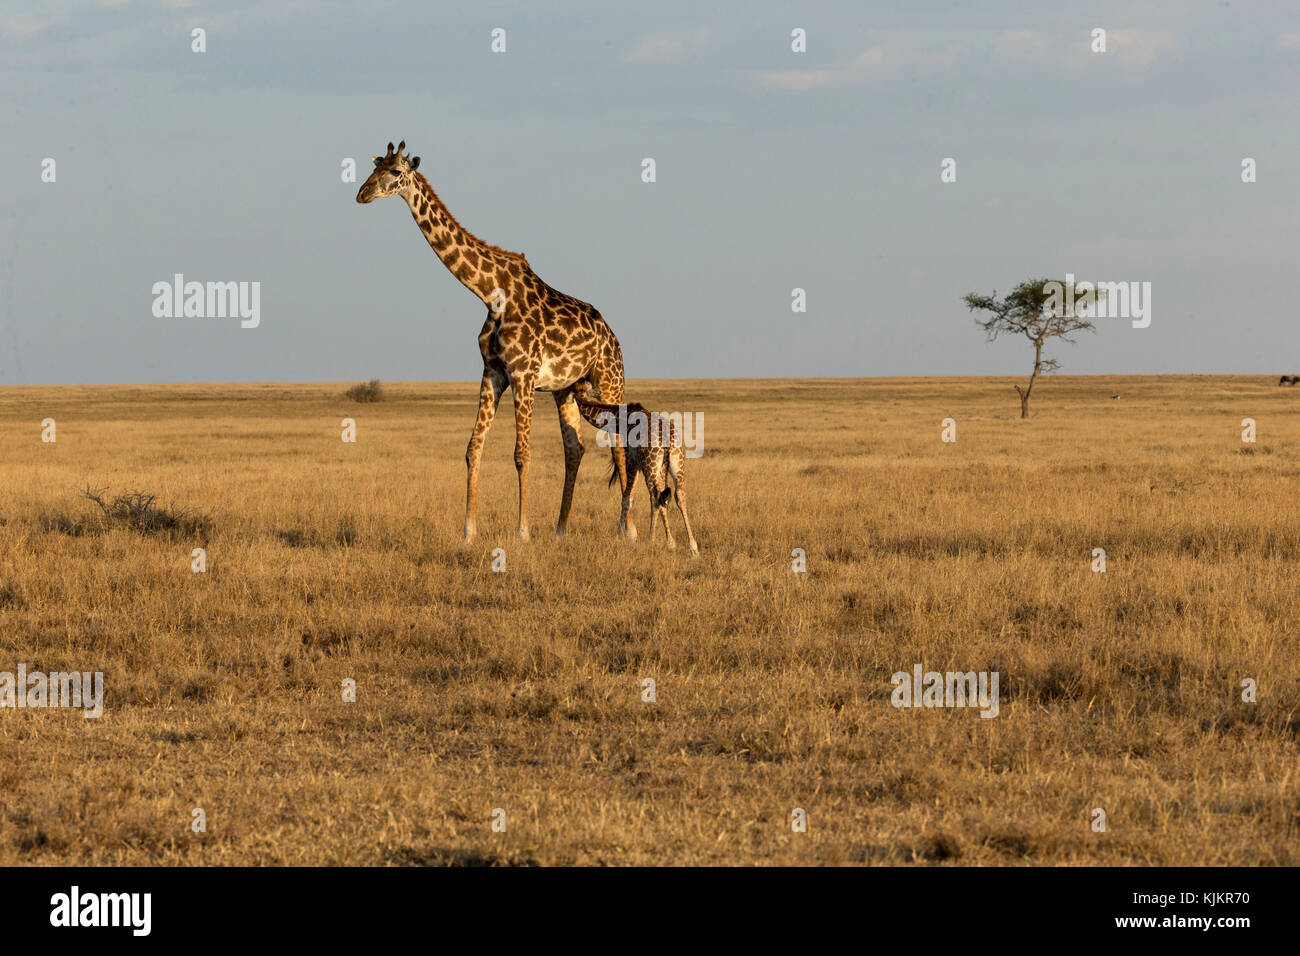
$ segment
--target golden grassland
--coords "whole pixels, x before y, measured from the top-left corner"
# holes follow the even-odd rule
[[[1300,581],[1300,391],[1261,376],[1060,377],[1039,384],[1032,418],[1021,422],[1011,378],[630,382],[627,395],[658,409],[703,411],[705,457],[687,461],[688,494],[701,557],[645,540],[648,508],[643,484],[635,497],[638,545],[615,537],[618,503],[591,428],[568,538],[552,537],[564,464],[552,402],[539,395],[531,477],[532,543],[514,540],[516,497],[509,395],[487,441],[477,542],[463,548],[464,447],[475,415],[478,383],[385,385],[390,402],[360,406],[341,398],[346,384],[0,388],[0,670],[103,670],[107,712],[93,721],[72,710],[0,709],[0,864],[841,864],[1295,864],[1300,861]],[[920,662],[927,670],[999,671],[1003,701],[996,720],[958,709],[894,709],[889,677]],[[87,486],[155,493],[164,507],[191,511],[201,526],[148,530],[110,523],[80,492]],[[191,573],[191,548],[207,548],[208,572]],[[339,440],[344,416],[357,420],[357,443]],[[943,418],[957,420],[957,443],[939,441]],[[1257,420],[1258,442],[1241,442],[1242,418]],[[791,572],[793,548],[806,549],[808,573]],[[40,442],[42,419],[56,419],[57,442]],[[807,833],[791,831],[794,807],[808,811]],[[1106,573],[1091,571],[1093,547],[1107,550]],[[1245,677],[1258,681],[1258,702],[1241,701]],[[206,811],[207,832],[190,831],[194,807]],[[492,832],[492,808],[506,810],[506,833]],[[657,702],[642,702],[642,679],[656,681]],[[495,547],[505,548],[507,571],[490,570]],[[1108,815],[1104,834],[1090,828],[1094,807]],[[342,701],[344,679],[357,681],[357,702]]]

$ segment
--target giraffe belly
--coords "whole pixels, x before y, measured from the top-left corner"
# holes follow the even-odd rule
[[[548,362],[544,360],[539,369],[535,386],[537,390],[554,391],[560,390],[570,385],[579,377],[570,363],[552,360]]]

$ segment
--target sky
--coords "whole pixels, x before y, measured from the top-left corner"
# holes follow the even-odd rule
[[[1300,373],[1297,321],[1290,299],[1300,201],[1300,5],[1292,2],[895,2],[579,3],[196,2],[4,0],[0,31],[0,384],[477,380],[483,308],[430,251],[400,197],[359,206],[343,165],[355,159],[360,181],[389,141],[405,140],[444,203],[472,233],[526,256],[548,284],[597,306],[621,342],[628,377],[998,375],[1027,373],[1032,353],[1023,341],[986,342],[961,297],[1000,291],[1035,275],[1150,283],[1150,325],[1098,318],[1096,333],[1049,349],[1068,373]],[[259,283],[257,327],[233,318],[156,316],[154,285],[184,280]],[[806,312],[792,311],[793,289],[805,290]],[[955,160],[956,181],[942,182],[943,160]],[[1106,52],[1093,52],[1095,29],[1105,29]],[[1242,182],[1245,159],[1255,160],[1255,182]],[[644,159],[654,159],[655,182],[643,182]],[[493,52],[493,30],[504,30],[504,52]]]

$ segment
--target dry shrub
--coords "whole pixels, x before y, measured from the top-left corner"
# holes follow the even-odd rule
[[[388,401],[388,397],[379,380],[375,379],[355,385],[344,392],[344,396],[350,400],[359,403],[378,403]]]
[[[80,496],[100,506],[105,522],[112,527],[121,527],[147,534],[171,534],[192,535],[204,533],[208,527],[207,519],[189,510],[163,508],[158,503],[156,495],[141,491],[135,491],[106,498],[107,488],[95,489],[87,487]]]

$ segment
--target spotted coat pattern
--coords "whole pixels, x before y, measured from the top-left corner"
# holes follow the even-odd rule
[[[676,501],[683,520],[692,554],[698,554],[699,549],[692,530],[686,506],[684,490],[684,466],[685,454],[671,418],[653,416],[641,403],[612,404],[596,401],[589,387],[581,383],[575,387],[575,395],[581,415],[594,426],[625,442],[628,478],[623,484],[622,512],[625,516],[629,513],[632,490],[637,473],[644,475],[651,505],[649,537],[653,541],[656,518],[661,517],[669,550],[675,548],[675,542],[668,519],[667,504],[671,498]],[[634,429],[636,415],[645,416],[648,443],[634,443],[622,432],[620,423],[628,423],[628,432]]]
[[[619,341],[594,306],[552,288],[537,276],[523,255],[485,243],[459,224],[418,169],[420,157],[403,156],[404,142],[395,150],[390,142],[386,156],[374,158],[375,169],[358,191],[357,201],[364,204],[389,195],[400,195],[432,249],[456,278],[489,308],[477,341],[483,362],[478,415],[466,450],[467,474],[465,541],[474,538],[478,475],[484,442],[506,387],[513,391],[516,426],[515,462],[519,481],[519,538],[528,539],[527,494],[531,428],[535,390],[552,392],[558,411],[565,455],[565,481],[556,534],[564,535],[579,467],[585,449],[580,430],[580,415],[572,391],[580,384],[603,402],[623,401],[624,371]],[[614,469],[626,494],[631,480],[622,448],[611,448]],[[627,514],[620,519],[619,530],[633,539],[637,532]]]

